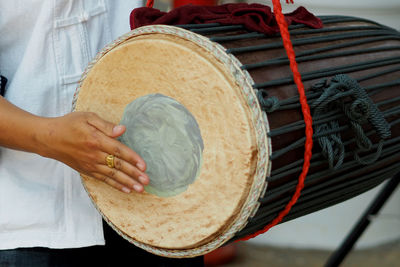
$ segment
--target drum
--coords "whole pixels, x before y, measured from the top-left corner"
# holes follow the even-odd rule
[[[179,178],[181,172],[169,173],[168,166],[173,165],[184,173],[190,172],[190,178],[164,194],[155,184],[143,194],[124,194],[95,179],[82,175],[83,183],[93,202],[108,223],[122,236],[134,244],[152,253],[168,257],[191,257],[207,253],[230,241],[236,240],[256,232],[273,220],[289,201],[294,193],[303,164],[304,144],[304,123],[297,93],[280,36],[270,36],[248,31],[241,25],[204,24],[172,26],[155,25],[138,28],[123,36],[100,52],[84,73],[74,100],[74,110],[95,112],[105,119],[115,123],[127,123],[138,114],[145,114],[128,134],[141,137],[131,142],[143,143],[144,147],[134,147],[149,165],[148,172],[161,168],[161,176],[172,176],[167,184]],[[314,144],[310,168],[301,196],[283,221],[287,221],[341,202],[371,189],[400,170],[400,33],[392,29],[367,20],[350,17],[323,16],[324,29],[311,29],[301,25],[291,25],[289,29],[313,118]],[[193,146],[178,149],[183,140],[188,140]],[[170,150],[181,151],[179,156],[167,156]],[[179,115],[168,115],[171,109],[179,110]],[[161,110],[150,120],[145,116]],[[152,134],[138,129],[153,128]],[[171,128],[183,121],[176,131]],[[164,154],[167,159],[159,159]]]

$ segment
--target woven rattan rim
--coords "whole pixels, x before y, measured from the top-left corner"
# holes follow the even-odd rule
[[[211,54],[225,66],[235,79],[237,85],[242,89],[243,95],[250,108],[252,118],[253,127],[255,127],[256,139],[258,150],[258,156],[256,172],[253,183],[250,189],[249,194],[239,214],[224,233],[207,243],[196,248],[177,250],[169,249],[165,249],[148,245],[137,241],[128,236],[113,225],[97,206],[95,201],[91,198],[92,201],[107,223],[120,235],[127,240],[137,246],[151,253],[166,257],[178,258],[193,257],[206,254],[219,247],[229,240],[238,232],[246,226],[248,219],[254,215],[260,204],[258,200],[260,196],[264,195],[267,185],[266,177],[270,174],[271,166],[271,162],[269,158],[271,151],[271,142],[266,133],[269,131],[269,125],[267,117],[260,107],[256,95],[257,91],[251,86],[254,82],[248,73],[240,68],[241,64],[234,56],[226,53],[225,48],[218,44],[211,41],[205,37],[177,27],[161,25],[153,25],[138,28],[127,33],[105,47],[96,56],[88,65],[81,78],[73,98],[72,107],[72,111],[75,111],[80,89],[87,75],[95,64],[106,54],[111,50],[119,45],[132,38],[145,34],[151,34],[158,33],[176,36],[185,39],[194,43],[201,47]],[[82,183],[89,196],[90,195],[84,183]]]

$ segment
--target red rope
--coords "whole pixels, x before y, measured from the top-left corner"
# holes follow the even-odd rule
[[[313,143],[312,137],[313,133],[312,124],[312,118],[305,94],[304,86],[302,82],[295,57],[295,55],[289,33],[287,24],[282,11],[281,5],[279,0],[273,0],[274,11],[281,34],[284,46],[290,62],[290,67],[293,74],[294,81],[297,86],[304,120],[306,126],[305,131],[306,139],[305,143],[304,162],[302,171],[298,179],[298,183],[296,187],[295,192],[291,199],[287,204],[284,209],[280,212],[276,218],[262,229],[253,234],[247,236],[239,240],[247,240],[252,238],[267,231],[274,226],[281,222],[284,217],[288,214],[292,207],[297,201],[304,186],[304,181],[309,169]],[[294,2],[290,0],[292,4]]]
[[[152,8],[154,4],[154,0],[147,0],[146,7],[148,7]]]
[[[304,186],[304,181],[309,169],[313,143],[312,137],[313,133],[312,124],[312,118],[305,94],[304,86],[302,82],[295,57],[295,55],[289,33],[287,24],[282,11],[281,5],[279,0],[272,0],[274,8],[274,11],[281,34],[284,46],[290,62],[290,67],[293,74],[294,81],[297,86],[304,119],[306,125],[305,130],[306,140],[305,144],[304,161],[302,172],[299,177],[295,192],[291,199],[285,207],[272,222],[271,222],[262,229],[253,234],[247,236],[239,240],[247,240],[252,238],[267,231],[274,226],[281,222],[284,217],[289,213],[292,207],[297,201]],[[147,0],[146,7],[153,7],[154,0]],[[293,0],[286,0],[287,3],[293,3]]]

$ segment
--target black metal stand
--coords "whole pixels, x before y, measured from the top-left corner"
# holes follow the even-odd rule
[[[371,221],[371,217],[378,214],[378,213],[384,204],[388,199],[394,191],[398,185],[400,181],[400,172],[393,177],[389,181],[374,200],[369,207],[362,216],[341,245],[331,256],[324,267],[334,267],[339,266],[350,251],[361,235],[369,225]]]

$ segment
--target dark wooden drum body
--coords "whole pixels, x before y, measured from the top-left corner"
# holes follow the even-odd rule
[[[324,24],[324,29],[311,29],[298,25],[289,27],[294,48],[313,117],[314,139],[313,155],[310,170],[305,182],[305,187],[297,203],[283,221],[290,220],[346,200],[370,189],[400,171],[400,35],[398,31],[363,19],[337,16],[320,17]],[[247,70],[254,82],[252,88],[260,90],[258,96],[267,115],[269,127],[268,136],[272,143],[271,166],[271,174],[267,177],[268,185],[267,193],[260,200],[260,207],[255,215],[241,232],[237,233],[235,238],[241,238],[260,229],[277,216],[288,202],[293,194],[303,164],[304,146],[304,124],[299,102],[297,89],[293,81],[287,57],[280,37],[266,37],[261,34],[238,30],[239,26],[218,26],[201,29],[199,25],[190,30],[206,36],[223,46],[240,61],[242,70]],[[376,123],[371,123],[371,117],[352,124],[353,119],[345,111],[357,100],[356,93],[341,93],[356,89],[344,85],[348,83],[357,83],[379,111],[380,115],[375,117]],[[322,106],[317,101],[330,85],[334,85],[333,76],[347,74],[341,86],[324,101],[328,102],[322,112],[316,110]],[[358,127],[362,127],[365,135],[358,133]]]
[[[175,197],[161,198],[146,193],[127,196],[83,175],[84,184],[93,201],[111,226],[134,244],[153,253],[170,257],[190,257],[206,253],[231,240],[238,239],[261,229],[276,217],[293,196],[303,164],[304,146],[304,124],[296,87],[293,82],[288,60],[279,35],[273,37],[247,31],[241,26],[222,26],[215,24],[185,25],[177,27],[155,25],[139,28],[123,36],[100,53],[85,72],[74,103],[75,110],[96,112],[110,121],[119,122],[125,105],[141,96],[158,92],[176,99],[186,107],[197,121],[204,140],[204,160],[199,178],[183,193]],[[324,29],[310,29],[300,24],[289,28],[313,118],[314,144],[311,166],[301,196],[283,221],[290,220],[330,206],[360,194],[374,187],[400,170],[400,33],[394,30],[356,17],[322,17]]]

